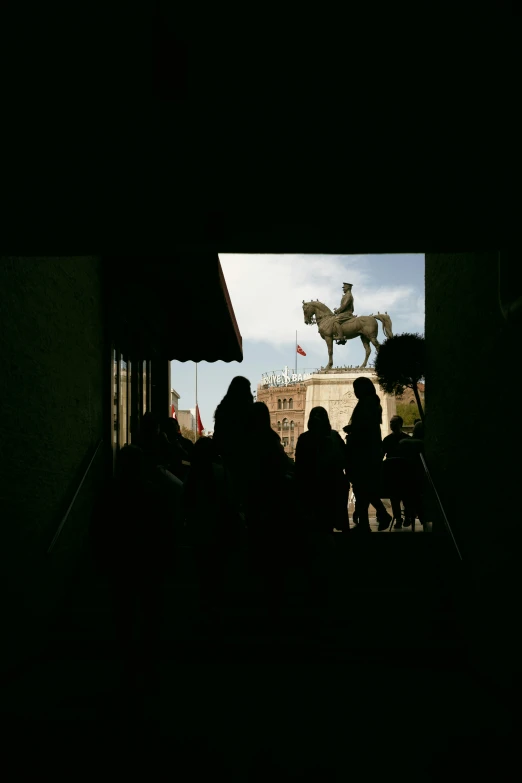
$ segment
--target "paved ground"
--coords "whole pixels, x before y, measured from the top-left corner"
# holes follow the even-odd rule
[[[87,563],[71,596],[70,608],[55,630],[48,656],[40,659],[3,689],[4,743],[7,754],[23,738],[25,750],[16,756],[19,777],[26,763],[34,760],[40,777],[85,774],[146,774],[148,779],[165,773],[191,779],[223,776],[237,781],[296,780],[335,781],[355,777],[371,781],[385,778],[418,781],[460,780],[486,772],[503,781],[503,766],[507,764],[506,739],[514,734],[511,716],[505,709],[500,695],[476,676],[460,653],[447,604],[441,604],[429,558],[431,536],[388,537],[385,532],[355,546],[348,535],[331,537],[322,552],[324,572],[329,575],[329,600],[320,612],[312,609],[301,601],[304,582],[298,568],[289,575],[289,589],[281,624],[276,627],[257,604],[247,558],[240,552],[231,560],[229,587],[220,622],[211,627],[199,610],[191,549],[183,549],[169,584],[163,642],[151,664],[133,667],[132,687],[123,688],[124,666],[116,652],[107,590]],[[389,562],[403,552],[395,573]]]
[[[374,532],[378,532],[378,523],[375,514],[375,510],[370,505],[369,514],[370,529]],[[417,518],[415,526],[415,533],[432,532],[432,522],[427,522],[424,529]],[[390,532],[400,534],[407,532],[412,532],[411,525],[410,527],[397,529],[394,527],[389,528],[386,532]],[[353,520],[354,506],[351,502],[348,506],[350,525],[351,529],[355,527]],[[383,502],[389,514],[392,514],[390,501],[385,499]]]

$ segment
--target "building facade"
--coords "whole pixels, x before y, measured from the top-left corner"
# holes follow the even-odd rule
[[[177,418],[178,415],[179,405],[180,396],[175,389],[171,388],[171,410],[173,405],[174,409],[175,412]]]
[[[406,388],[403,394],[396,397],[396,402],[400,404],[416,404],[416,400],[414,390],[410,388]],[[425,384],[418,382],[417,387],[418,391],[420,400],[424,405],[425,393]]]
[[[143,361],[143,373],[135,373],[135,378],[138,382],[133,384],[133,371],[128,369],[128,363],[120,359],[119,366],[115,356],[113,362],[113,445],[121,447],[130,442],[131,434],[137,432],[133,418],[131,401],[133,392],[136,396],[139,410],[143,414],[150,410],[150,385],[147,378],[147,362]],[[180,396],[175,389],[171,389],[171,416],[173,405],[177,416]]]
[[[177,416],[180,427],[185,427],[194,433],[196,426],[196,421],[195,416],[193,410],[188,409],[188,410],[177,410]]]
[[[286,453],[293,459],[295,454],[295,447],[299,436],[304,430],[304,419],[306,395],[306,387],[304,383],[300,383],[283,386],[273,387],[260,383],[257,387],[256,401],[265,403],[269,409],[272,428],[280,437]]]
[[[143,371],[133,373],[133,369],[128,367],[130,363],[120,358],[119,361],[114,353],[113,361],[113,447],[122,447],[130,442],[132,433],[136,434],[139,429],[139,423],[133,419],[139,414],[144,415],[150,408],[150,367],[147,374],[147,362],[143,361]],[[132,399],[133,393],[136,397],[136,405],[133,412]]]

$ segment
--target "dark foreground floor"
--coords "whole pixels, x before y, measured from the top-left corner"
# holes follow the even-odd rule
[[[166,776],[195,780],[223,775],[227,780],[382,780],[458,780],[486,774],[502,781],[513,759],[513,714],[505,695],[473,671],[456,611],[428,536],[417,537],[403,548],[404,536],[393,537],[393,546],[376,535],[369,544],[348,544],[346,536],[329,541],[322,552],[321,573],[329,576],[328,600],[322,608],[311,609],[303,598],[305,581],[298,567],[290,571],[281,621],[276,625],[258,605],[254,581],[241,552],[232,558],[228,593],[217,623],[210,626],[199,613],[189,549],[182,552],[168,591],[168,609],[162,641],[152,661],[133,664],[130,677],[115,647],[106,590],[87,559],[68,604],[42,652],[26,662],[3,686],[3,751],[18,777],[29,767],[39,776],[61,778],[146,774],[150,780]]]

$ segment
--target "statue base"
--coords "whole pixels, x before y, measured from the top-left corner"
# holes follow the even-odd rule
[[[307,423],[310,412],[313,407],[322,406],[327,410],[332,428],[337,430],[344,440],[345,434],[342,428],[348,424],[354,408],[358,401],[353,390],[353,381],[362,375],[369,377],[374,383],[383,409],[381,432],[383,438],[390,433],[390,418],[396,414],[396,400],[394,395],[387,395],[381,389],[377,381],[377,376],[371,368],[360,369],[350,368],[314,374],[305,381],[306,393],[304,430],[308,430]]]

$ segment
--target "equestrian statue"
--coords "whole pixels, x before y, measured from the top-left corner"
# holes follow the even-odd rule
[[[354,315],[354,300],[351,292],[352,284],[343,283],[343,295],[340,306],[332,311],[325,305],[318,301],[303,302],[304,322],[309,325],[316,322],[320,336],[326,341],[328,348],[329,361],[324,371],[331,370],[333,365],[333,342],[343,345],[349,340],[359,336],[363,343],[366,353],[364,361],[358,369],[362,369],[366,367],[371,351],[370,342],[379,351],[380,344],[377,339],[378,329],[378,320],[382,323],[383,330],[386,338],[393,337],[391,320],[387,313],[367,316],[360,316]]]

